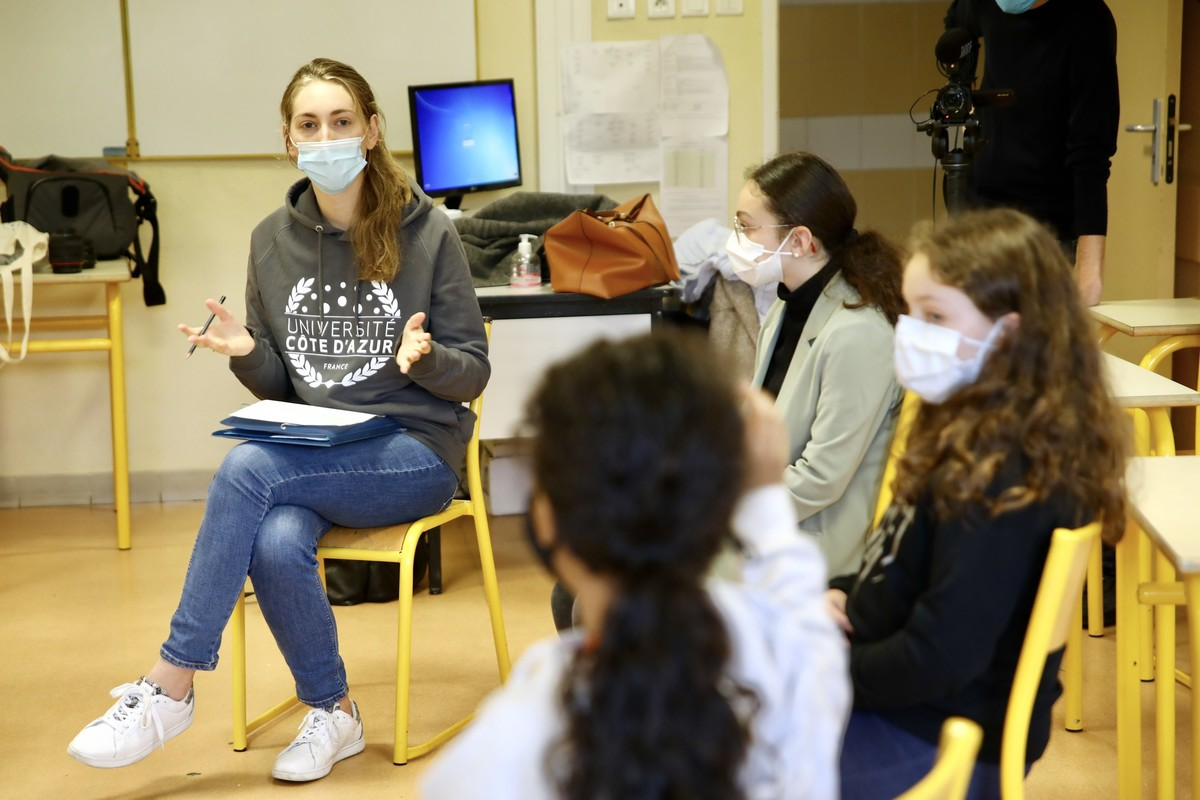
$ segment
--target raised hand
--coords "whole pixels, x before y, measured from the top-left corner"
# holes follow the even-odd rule
[[[417,312],[406,323],[396,355],[396,361],[402,374],[407,375],[412,366],[432,350],[432,336],[422,328],[427,315],[423,312]]]
[[[217,301],[210,298],[205,301],[206,308],[215,316],[202,335],[200,327],[194,327],[183,324],[178,325],[178,329],[186,336],[188,341],[198,347],[203,347],[228,356],[243,356],[248,354],[254,349],[255,341],[244,325],[236,319]]]

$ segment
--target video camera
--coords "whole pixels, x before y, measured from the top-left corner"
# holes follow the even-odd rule
[[[943,33],[934,47],[940,73],[947,78],[947,84],[938,91],[930,110],[929,119],[917,125],[917,129],[931,136],[931,147],[934,157],[941,162],[944,173],[943,191],[947,208],[952,214],[966,208],[967,175],[974,153],[984,142],[975,112],[979,106],[1005,106],[1011,104],[1015,94],[1010,90],[973,91],[978,53],[978,40],[963,28],[952,28]],[[962,128],[959,146],[951,147],[950,129]]]
[[[972,117],[974,111],[971,86],[974,82],[977,42],[967,30],[956,28],[947,31],[940,37],[935,47],[935,55],[941,72],[947,79],[947,84],[938,91],[930,111],[930,118],[946,125],[963,125]]]

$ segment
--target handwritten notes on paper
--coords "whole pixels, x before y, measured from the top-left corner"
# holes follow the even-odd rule
[[[725,216],[727,189],[729,87],[721,55],[712,41],[701,34],[666,36],[657,41],[573,43],[566,45],[563,58],[563,106],[566,117],[564,142],[567,182],[577,185],[661,181],[663,210],[669,229],[681,231],[700,219]]]

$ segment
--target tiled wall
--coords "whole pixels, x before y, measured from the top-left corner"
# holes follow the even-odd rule
[[[874,227],[902,241],[915,221],[932,215],[936,201],[938,217],[944,214],[938,171],[936,192],[933,184],[935,163],[928,134],[917,132],[915,123],[926,118],[935,92],[946,83],[938,71],[932,51],[941,33],[948,0],[925,2],[884,0],[780,0],[780,149],[812,151],[829,161],[845,176],[860,205],[860,228]]]

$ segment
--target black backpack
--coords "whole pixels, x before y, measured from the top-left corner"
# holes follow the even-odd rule
[[[52,155],[34,159],[13,159],[6,149],[0,148],[0,178],[6,185],[8,198],[0,206],[0,221],[24,221],[46,234],[70,234],[81,238],[90,244],[96,258],[111,259],[126,256],[132,261],[132,275],[143,279],[143,295],[147,307],[166,303],[165,292],[159,280],[159,232],[155,199],[147,183],[132,172],[113,167],[103,159],[66,158]],[[138,231],[143,222],[149,223],[152,231],[148,257],[144,257]]]

